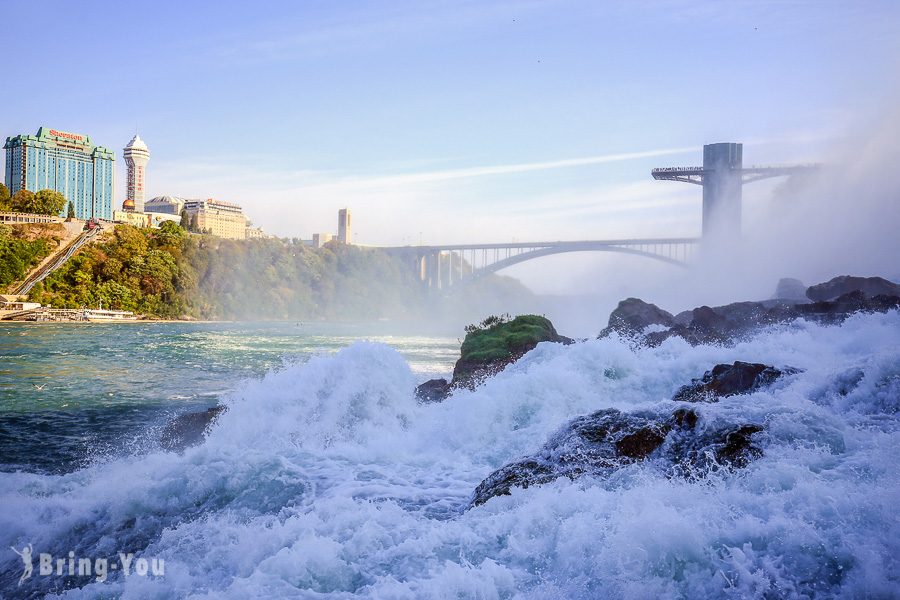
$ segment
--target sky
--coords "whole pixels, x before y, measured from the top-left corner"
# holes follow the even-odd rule
[[[900,68],[900,3],[894,1],[734,2],[431,1],[147,2],[0,1],[4,18],[4,94],[0,95],[0,137],[36,132],[40,125],[84,134],[117,152],[116,198],[124,201],[125,181],[121,150],[136,132],[149,145],[148,194],[216,198],[241,204],[254,224],[275,235],[308,239],[315,232],[335,232],[338,208],[351,208],[356,242],[373,245],[597,239],[697,235],[700,230],[700,191],[696,186],[651,180],[652,167],[700,164],[702,144],[726,141],[744,142],[744,163],[816,162],[896,101]],[[745,191],[745,221],[764,217],[775,182],[755,184]]]

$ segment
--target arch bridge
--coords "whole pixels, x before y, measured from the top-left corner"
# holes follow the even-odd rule
[[[487,275],[526,261],[557,254],[576,252],[614,252],[640,256],[679,266],[686,266],[700,242],[699,238],[648,238],[642,239],[530,242],[389,247],[382,250],[408,254],[422,282],[432,289],[442,289],[475,281]]]

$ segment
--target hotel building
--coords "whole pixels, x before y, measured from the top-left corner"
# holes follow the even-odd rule
[[[206,232],[219,237],[230,239],[247,239],[247,219],[239,205],[227,202],[210,199],[204,200],[184,200],[184,210],[191,221],[196,217],[197,228],[202,232]]]
[[[20,135],[7,138],[4,147],[6,155],[5,181],[11,195],[23,189],[35,192],[44,189],[51,189],[59,192],[73,205],[76,218],[112,220],[114,184],[114,154],[108,148],[93,145],[88,136],[41,127],[35,135]],[[64,207],[61,216],[66,214],[68,207]]]

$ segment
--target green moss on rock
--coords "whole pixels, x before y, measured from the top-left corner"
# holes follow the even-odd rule
[[[467,335],[461,347],[461,357],[456,364],[453,376],[454,385],[473,385],[483,375],[493,374],[534,348],[538,343],[547,341],[569,343],[570,339],[559,335],[550,321],[545,317],[534,315],[522,315],[509,321],[499,318],[487,318],[481,326],[471,326],[467,328]]]

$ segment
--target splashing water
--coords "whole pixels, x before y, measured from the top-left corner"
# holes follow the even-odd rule
[[[475,391],[460,391],[441,404],[417,405],[412,391],[418,380],[399,353],[382,344],[362,343],[245,381],[225,397],[228,408],[203,443],[178,455],[155,451],[112,459],[68,474],[0,473],[0,546],[34,545],[36,552],[95,557],[125,551],[166,560],[164,577],[32,578],[24,591],[82,599],[113,595],[125,598],[368,597],[415,598],[894,597],[900,594],[900,469],[895,455],[900,444],[900,313],[853,316],[840,326],[824,327],[801,321],[766,331],[733,347],[692,346],[673,338],[658,347],[633,350],[615,337],[567,346],[545,343]],[[473,489],[493,470],[540,447],[567,420],[600,409],[671,411],[673,391],[716,364],[737,359],[805,370],[765,390],[699,407],[704,422],[751,422],[765,425],[759,441],[765,455],[740,471],[718,473],[703,481],[672,479],[652,460],[627,466],[606,479],[563,479],[496,498],[467,511]],[[21,569],[19,558],[8,552],[0,589],[13,596]]]

